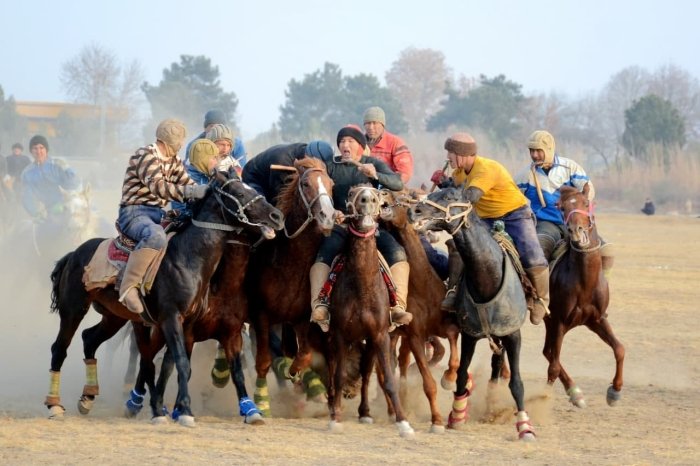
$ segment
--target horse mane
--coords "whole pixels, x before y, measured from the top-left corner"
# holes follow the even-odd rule
[[[277,207],[286,217],[292,209],[297,197],[297,191],[299,180],[299,175],[309,169],[317,169],[326,170],[325,163],[319,159],[307,157],[305,157],[294,161],[294,167],[297,171],[294,173],[290,172],[290,177],[284,187],[282,187],[277,197]]]

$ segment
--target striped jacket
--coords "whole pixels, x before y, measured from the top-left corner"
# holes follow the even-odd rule
[[[176,156],[166,159],[160,152],[157,145],[153,144],[137,150],[135,154],[131,156],[125,174],[122,191],[121,206],[132,205],[142,205],[158,207],[164,207],[168,201],[184,201],[184,186],[193,183],[184,168],[182,161]]]
[[[555,205],[560,197],[559,187],[564,186],[576,187],[581,192],[585,184],[589,183],[589,199],[593,200],[595,193],[593,185],[583,168],[575,161],[555,154],[553,165],[547,173],[540,167],[526,166],[516,179],[518,186],[530,203],[531,208],[538,220],[546,221],[558,224],[563,224],[563,220],[560,212]],[[544,204],[540,200],[537,189],[537,184],[539,184]]]

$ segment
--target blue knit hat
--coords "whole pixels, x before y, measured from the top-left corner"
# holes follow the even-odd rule
[[[206,128],[212,124],[226,124],[226,118],[224,112],[220,110],[210,110],[205,114],[204,121],[204,128]]]
[[[305,155],[323,160],[324,162],[332,160],[333,155],[333,150],[331,145],[325,141],[321,140],[315,140],[309,142],[305,150]]]
[[[43,145],[46,149],[48,152],[49,148],[49,145],[47,140],[45,136],[39,135],[34,135],[30,140],[29,145],[30,151],[35,145],[39,145],[39,144]]]

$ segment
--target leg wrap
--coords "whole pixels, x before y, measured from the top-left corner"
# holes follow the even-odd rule
[[[45,405],[47,406],[60,405],[60,372],[50,371],[50,385],[49,392],[45,400]]]
[[[455,395],[451,411],[448,417],[448,427],[453,428],[457,426],[465,423],[468,418],[468,401],[469,391],[463,395],[459,396]]]
[[[528,434],[535,435],[534,429],[530,421],[528,414],[524,411],[517,412],[516,431],[517,429],[519,439],[521,439]]]
[[[270,417],[271,413],[270,408],[270,401],[268,388],[266,378],[256,378],[256,388],[254,394],[254,402],[264,417]]]
[[[86,383],[83,389],[83,395],[95,396],[99,394],[99,387],[97,375],[97,359],[84,359],[85,366],[86,370]]]

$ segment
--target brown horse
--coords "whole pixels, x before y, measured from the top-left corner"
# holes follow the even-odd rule
[[[272,325],[286,323],[294,326],[298,341],[298,351],[289,374],[297,374],[310,365],[311,355],[307,340],[310,314],[309,295],[309,271],[315,259],[321,239],[332,231],[335,212],[332,200],[333,181],[328,175],[324,163],[317,159],[305,158],[294,162],[296,173],[292,174],[289,184],[282,189],[277,199],[278,206],[285,216],[285,235],[278,235],[275,240],[261,245],[254,253],[247,276],[247,288],[249,299],[250,319],[257,339],[256,364],[257,379],[254,400],[265,416],[270,416],[268,390],[266,378],[272,362],[269,346],[269,330]]]
[[[412,199],[406,194],[382,191],[383,203],[381,217],[390,232],[398,238],[405,250],[411,270],[409,277],[409,291],[407,303],[408,311],[412,313],[413,319],[409,325],[398,327],[392,334],[392,339],[402,337],[401,349],[398,362],[402,382],[405,381],[411,352],[423,379],[423,388],[431,408],[431,433],[444,433],[444,426],[437,402],[436,384],[430,371],[424,345],[434,336],[448,339],[450,346],[450,355],[448,367],[443,376],[443,386],[455,385],[459,363],[459,352],[456,346],[460,330],[452,314],[442,312],[439,307],[447,289],[429,262],[419,237],[408,218],[408,207]]]
[[[548,383],[553,384],[558,377],[566,389],[570,402],[578,407],[585,408],[585,400],[582,392],[564,369],[560,362],[561,348],[565,334],[574,327],[585,325],[612,348],[616,361],[616,371],[612,384],[607,391],[607,403],[612,406],[620,399],[620,393],[623,383],[623,365],[625,350],[623,346],[615,336],[607,318],[607,309],[609,301],[609,289],[607,280],[602,272],[601,241],[597,233],[593,211],[593,205],[588,198],[588,184],[582,192],[567,186],[560,188],[561,195],[559,205],[569,236],[569,248],[555,265],[550,276],[550,315],[545,319],[546,335],[543,353],[549,362],[548,373]]]
[[[360,185],[351,188],[348,194],[348,203],[353,214],[349,215],[348,236],[345,252],[343,270],[339,273],[330,298],[330,327],[328,335],[329,347],[327,358],[329,373],[328,401],[331,430],[341,430],[341,400],[340,391],[346,380],[346,363],[348,347],[365,342],[360,365],[362,376],[361,400],[358,410],[361,423],[373,423],[369,409],[368,394],[369,381],[376,357],[381,371],[380,383],[386,397],[390,399],[396,414],[396,424],[401,436],[412,436],[414,432],[403,413],[390,364],[390,328],[389,295],[379,267],[379,257],[375,235],[378,225],[381,200],[378,190],[368,185]],[[425,340],[421,340],[421,349]]]

